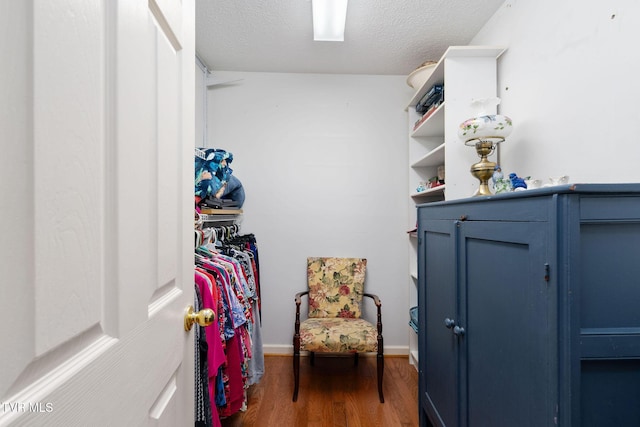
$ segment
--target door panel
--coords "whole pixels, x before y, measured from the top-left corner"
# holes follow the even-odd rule
[[[461,306],[466,308],[459,316],[466,333],[460,339],[463,358],[461,380],[467,391],[462,397],[462,407],[469,410],[463,417],[471,427],[532,426],[553,425],[556,414],[553,402],[557,402],[556,306],[556,288],[546,281],[547,244],[548,240],[546,223],[462,222],[460,229]]]
[[[192,218],[194,67],[194,2],[167,1],[95,1],[2,2],[0,23],[10,37],[2,37],[2,51],[14,60],[0,78],[4,120],[2,124],[3,153],[0,168],[2,190],[0,264],[3,295],[0,304],[3,368],[0,372],[0,425],[106,425],[188,425],[193,423],[193,336],[182,329],[183,308],[193,302]]]
[[[425,277],[419,282],[425,286],[419,289],[420,306],[426,309],[418,314],[425,317],[419,323],[424,326],[425,331],[421,331],[422,345],[419,350],[422,369],[420,375],[424,376],[426,399],[430,404],[431,418],[438,421],[436,425],[449,426],[456,426],[458,422],[457,404],[458,398],[458,355],[457,340],[451,329],[446,327],[445,319],[456,321],[457,305],[455,257],[455,227],[453,221],[425,221],[419,258],[426,260],[426,268],[418,272],[420,277]]]

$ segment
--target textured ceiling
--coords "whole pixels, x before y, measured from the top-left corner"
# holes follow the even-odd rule
[[[196,52],[211,70],[312,73],[369,74],[407,75],[426,60],[438,60],[449,45],[466,45],[505,0],[349,0],[344,42],[313,42],[311,0],[196,0]]]

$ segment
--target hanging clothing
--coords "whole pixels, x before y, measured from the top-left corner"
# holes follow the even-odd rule
[[[196,323],[194,340],[195,346],[194,352],[195,358],[195,427],[213,427],[213,422],[212,407],[210,403],[209,382],[207,352],[208,354],[208,345],[205,336],[205,328]],[[197,285],[195,286],[194,307],[196,312],[202,309],[202,300],[200,291]],[[220,423],[216,413],[215,419]]]
[[[264,372],[264,359],[259,311],[260,307],[259,270],[257,259],[257,246],[253,235],[237,236],[238,226],[217,227],[213,231],[196,230],[196,266],[194,277],[196,287],[201,296],[202,307],[212,309],[216,314],[214,323],[203,330],[208,350],[206,354],[208,403],[211,408],[213,426],[220,425],[219,417],[227,417],[247,407],[246,389],[260,380]],[[197,409],[196,421],[203,417],[197,414],[202,409]],[[200,352],[200,358],[206,357]]]
[[[218,369],[226,362],[223,345],[219,337],[219,329],[216,318],[214,321],[209,327],[204,328],[204,335],[208,350],[207,354],[208,374],[207,385],[209,397],[209,403],[214,421],[213,426],[220,426],[219,418],[215,403],[215,393],[214,386],[217,380]],[[213,289],[213,279],[204,271],[196,269],[195,274],[195,283],[203,299],[202,308],[212,309],[215,313],[219,313],[219,308],[213,297],[211,289]]]

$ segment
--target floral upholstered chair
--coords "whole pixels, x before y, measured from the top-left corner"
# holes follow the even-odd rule
[[[357,365],[358,353],[377,352],[377,371],[378,391],[380,402],[384,403],[382,384],[384,368],[382,327],[381,314],[381,302],[376,295],[364,293],[364,283],[367,260],[359,258],[329,258],[316,257],[307,259],[307,272],[308,290],[295,295],[296,308],[295,329],[293,340],[294,352],[293,364],[294,372],[294,384],[293,402],[298,400],[300,351],[308,351],[313,365],[315,352],[336,353],[353,353]],[[363,296],[371,298],[377,308],[377,326],[361,318],[361,304]],[[308,295],[309,306],[307,319],[300,323],[300,311],[301,299],[303,295]]]

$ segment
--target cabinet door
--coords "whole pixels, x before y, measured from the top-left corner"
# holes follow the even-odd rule
[[[555,425],[557,394],[557,347],[556,343],[557,291],[548,280],[548,258],[550,237],[547,223],[519,222],[492,222],[472,221],[459,223],[458,247],[461,309],[457,320],[465,333],[458,336],[461,353],[461,425],[473,427],[523,427],[528,426],[535,427]]]
[[[437,426],[458,426],[457,339],[445,325],[445,320],[455,321],[457,311],[455,265],[455,226],[453,221],[425,221],[421,226],[419,248],[419,271],[420,365],[420,404],[424,405],[433,424]],[[424,418],[421,425],[427,424]]]
[[[579,369],[579,375],[575,376],[574,389],[578,398],[571,416],[572,425],[583,427],[616,426],[640,426],[640,266],[638,255],[640,244],[640,197],[583,197],[580,204],[580,232],[578,274],[579,279],[574,281],[570,288],[575,297],[573,310],[577,348],[572,354],[573,365]]]

